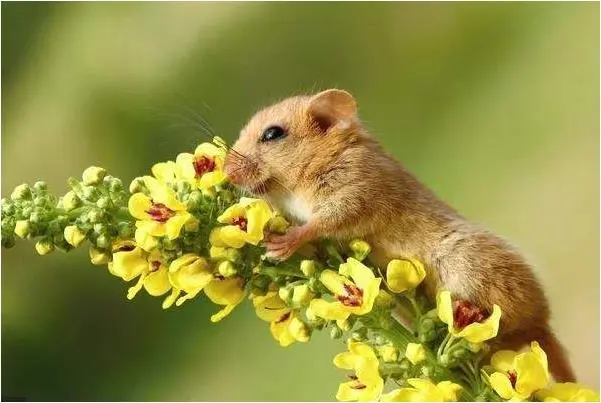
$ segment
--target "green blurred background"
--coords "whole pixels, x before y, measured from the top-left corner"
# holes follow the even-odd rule
[[[466,215],[511,239],[535,262],[554,310],[553,324],[569,351],[581,381],[599,388],[599,3],[136,3],[2,3],[2,196],[19,183],[45,179],[56,192],[66,192],[66,178],[95,163],[127,181],[148,171],[151,164],[191,149],[205,138],[186,121],[197,111],[225,138],[232,141],[245,121],[260,107],[294,93],[337,87],[351,91],[358,99],[361,116],[386,147],[442,197]],[[216,307],[201,299],[164,313],[159,300],[142,294],[130,303],[125,298],[126,286],[102,268],[90,265],[84,251],[38,257],[30,243],[2,251],[2,396],[41,400],[331,400],[345,373],[334,368],[330,359],[345,346],[321,333],[309,343],[281,349],[270,336],[268,326],[257,318],[247,305],[216,326],[207,319]]]

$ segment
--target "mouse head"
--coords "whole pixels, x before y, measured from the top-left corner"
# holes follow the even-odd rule
[[[242,130],[238,139],[227,156],[225,164],[225,171],[232,183],[258,194],[274,191],[279,188],[291,190],[325,166],[350,140],[358,124],[356,105],[354,98],[346,91],[330,89],[311,96],[299,96],[290,98],[262,110],[252,117]]]

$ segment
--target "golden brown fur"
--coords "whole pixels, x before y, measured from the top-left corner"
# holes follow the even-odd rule
[[[281,258],[289,256],[300,244],[318,237],[329,237],[342,240],[355,237],[362,237],[372,244],[376,263],[383,268],[390,259],[404,256],[417,258],[424,262],[429,272],[425,286],[432,297],[438,288],[449,289],[456,297],[468,300],[482,308],[491,309],[497,303],[503,311],[500,336],[495,348],[518,348],[534,340],[539,340],[548,353],[551,370],[558,381],[574,381],[574,375],[561,346],[548,326],[549,312],[548,303],[539,283],[523,256],[501,238],[469,222],[439,199],[382,149],[375,139],[369,135],[357,117],[354,98],[344,91],[328,90],[313,96],[300,96],[287,99],[257,113],[243,129],[226,162],[226,169],[233,182],[256,192],[265,193],[266,198],[298,221],[299,226],[268,245],[268,250]],[[268,143],[259,141],[264,129],[276,125],[284,128],[288,136]]]

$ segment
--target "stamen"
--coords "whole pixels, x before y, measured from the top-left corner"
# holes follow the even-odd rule
[[[149,214],[152,220],[163,223],[167,221],[176,214],[175,212],[163,204],[161,203],[153,203],[150,208],[150,209],[145,212]]]
[[[201,157],[196,158],[193,162],[194,167],[197,178],[208,172],[212,172],[215,168],[215,160],[202,155]]]
[[[457,329],[461,329],[473,323],[480,322],[486,319],[490,315],[487,310],[481,308],[474,305],[467,301],[461,300],[455,302],[454,311],[454,324]]]
[[[344,284],[343,286],[345,290],[346,294],[338,295],[337,298],[342,304],[346,306],[353,307],[361,306],[362,302],[363,290],[358,287],[354,285],[348,284]]]
[[[509,371],[508,370],[507,375],[511,383],[512,387],[516,388],[515,387],[517,380],[517,373],[514,371]]]
[[[232,221],[233,225],[237,225],[238,226],[244,231],[248,230],[247,229],[248,220],[246,218],[242,217],[237,217]]]
[[[155,272],[159,270],[161,265],[160,261],[152,261],[150,264],[150,272]]]
[[[281,323],[287,320],[288,320],[291,315],[291,312],[288,312],[283,315],[277,320],[276,319],[276,323]]]

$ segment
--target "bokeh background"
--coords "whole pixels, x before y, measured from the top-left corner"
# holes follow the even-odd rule
[[[362,117],[387,148],[438,194],[469,217],[512,239],[536,264],[554,310],[553,324],[568,349],[581,381],[599,389],[599,3],[141,3],[2,3],[2,196],[19,183],[45,179],[56,193],[66,191],[66,179],[92,164],[101,165],[126,181],[149,170],[151,164],[191,149],[206,138],[187,121],[199,112],[224,139],[233,140],[246,120],[260,107],[294,93],[337,87],[351,91],[358,100]],[[330,359],[345,347],[321,333],[309,343],[280,349],[248,305],[238,309],[218,326],[208,321],[215,307],[201,299],[164,313],[159,300],[142,294],[130,303],[124,298],[127,286],[103,269],[89,264],[85,251],[39,257],[29,243],[2,252],[2,396],[41,400],[332,400],[344,373],[333,366]]]

